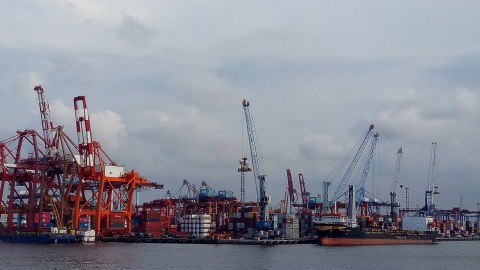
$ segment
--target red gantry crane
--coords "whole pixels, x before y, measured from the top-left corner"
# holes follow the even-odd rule
[[[74,198],[71,193],[75,190],[74,181],[77,175],[77,166],[73,157],[78,153],[75,143],[64,133],[61,126],[55,127],[50,115],[49,105],[45,96],[42,86],[35,86],[34,90],[38,93],[40,114],[44,133],[44,138],[34,130],[29,129],[22,131],[17,131],[17,135],[0,142],[0,194],[1,198],[0,209],[0,215],[7,215],[7,230],[13,231],[20,230],[35,232],[50,231],[51,227],[71,227],[70,221],[72,216]]]
[[[75,207],[74,224],[78,227],[79,218],[83,216],[90,216],[93,221],[93,228],[98,236],[100,232],[102,235],[116,234],[126,234],[131,233],[134,196],[135,189],[144,187],[159,188],[163,188],[163,186],[149,181],[134,170],[127,172],[123,166],[118,166],[103,150],[99,142],[93,140],[89,114],[88,113],[86,100],[85,96],[78,96],[74,98],[74,103],[78,141],[78,145],[80,156],[80,173],[76,192]]]

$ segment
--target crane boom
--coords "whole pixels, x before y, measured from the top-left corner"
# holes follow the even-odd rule
[[[362,142],[347,170],[340,183],[332,198],[332,202],[336,201],[344,192],[344,190],[348,181],[356,166],[368,141],[369,141],[372,136],[373,131],[374,127],[374,124],[371,124],[365,134]]]
[[[402,171],[401,169],[402,163],[402,159],[403,151],[402,147],[400,147],[397,152],[397,156],[395,168],[393,181],[392,184],[391,192],[396,192],[397,190],[397,188],[401,180],[401,175]]]
[[[47,151],[47,156],[52,157],[55,153],[56,147],[54,144],[54,139],[56,130],[54,127],[51,115],[48,101],[44,94],[43,86],[39,85],[34,87],[34,91],[36,91],[38,95],[39,107],[41,118],[43,132],[45,144]]]
[[[295,202],[295,191],[294,189],[292,175],[290,169],[286,169],[287,174],[288,188],[287,188],[290,201],[291,204],[294,204]]]
[[[266,182],[266,178],[265,167],[258,143],[258,141],[254,124],[253,119],[251,115],[249,103],[246,99],[242,99],[242,103],[244,111],[246,123],[247,134],[249,142],[251,158],[257,191],[257,197],[259,205],[260,210],[259,211],[259,227],[263,227],[266,226],[268,217],[268,198],[266,194],[267,187]]]
[[[357,191],[357,201],[359,201],[365,197],[366,196],[365,187],[365,183],[367,178],[374,154],[379,138],[379,133],[377,132],[375,133],[374,133],[372,142],[370,147],[365,166],[364,167],[361,178],[357,187],[355,188],[359,191]]]
[[[308,208],[307,203],[308,205],[309,195],[307,194],[304,178],[302,173],[300,173],[298,174],[300,187],[302,200],[303,208]]]

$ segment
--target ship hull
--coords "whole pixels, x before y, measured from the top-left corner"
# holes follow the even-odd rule
[[[348,228],[344,230],[325,230],[319,232],[319,241],[320,245],[329,246],[346,246],[369,245],[394,245],[417,244],[433,244],[437,235],[437,232],[418,232],[398,231],[378,230],[355,228],[356,229]]]
[[[430,244],[434,243],[434,239],[419,239],[385,238],[362,238],[344,237],[340,238],[336,237],[325,237],[320,239],[320,244],[326,246],[346,246],[369,245],[393,245],[416,244]]]
[[[66,243],[78,243],[78,238],[72,235],[64,234],[49,234],[27,233],[14,233],[8,234],[0,234],[0,243],[24,243],[43,244]]]

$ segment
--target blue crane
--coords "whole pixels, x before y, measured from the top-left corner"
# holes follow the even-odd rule
[[[257,227],[262,230],[271,228],[271,223],[268,219],[268,197],[266,194],[267,187],[266,182],[266,176],[265,167],[258,143],[258,141],[254,124],[253,119],[251,115],[249,103],[245,98],[242,102],[245,116],[247,133],[248,137],[252,164],[254,175],[257,194],[257,198],[259,205],[259,221]]]
[[[361,178],[356,188],[357,189],[356,200],[357,202],[361,202],[366,196],[365,183],[371,166],[375,151],[379,138],[379,132],[374,132],[373,137],[364,168],[362,174]]]
[[[340,183],[332,198],[331,203],[333,203],[341,197],[344,193],[346,185],[358,162],[368,142],[371,138],[373,134],[374,124],[370,124],[369,129],[364,133],[363,140],[352,161],[349,166]]]

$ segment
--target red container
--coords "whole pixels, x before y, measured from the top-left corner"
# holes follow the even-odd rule
[[[84,217],[86,216],[82,216],[79,218],[79,222],[89,222],[90,221],[90,217],[88,216]]]
[[[125,223],[123,222],[111,222],[110,224],[110,228],[113,229],[121,229],[125,228]]]
[[[111,213],[110,216],[111,221],[113,219],[125,219],[125,214],[123,213]]]

